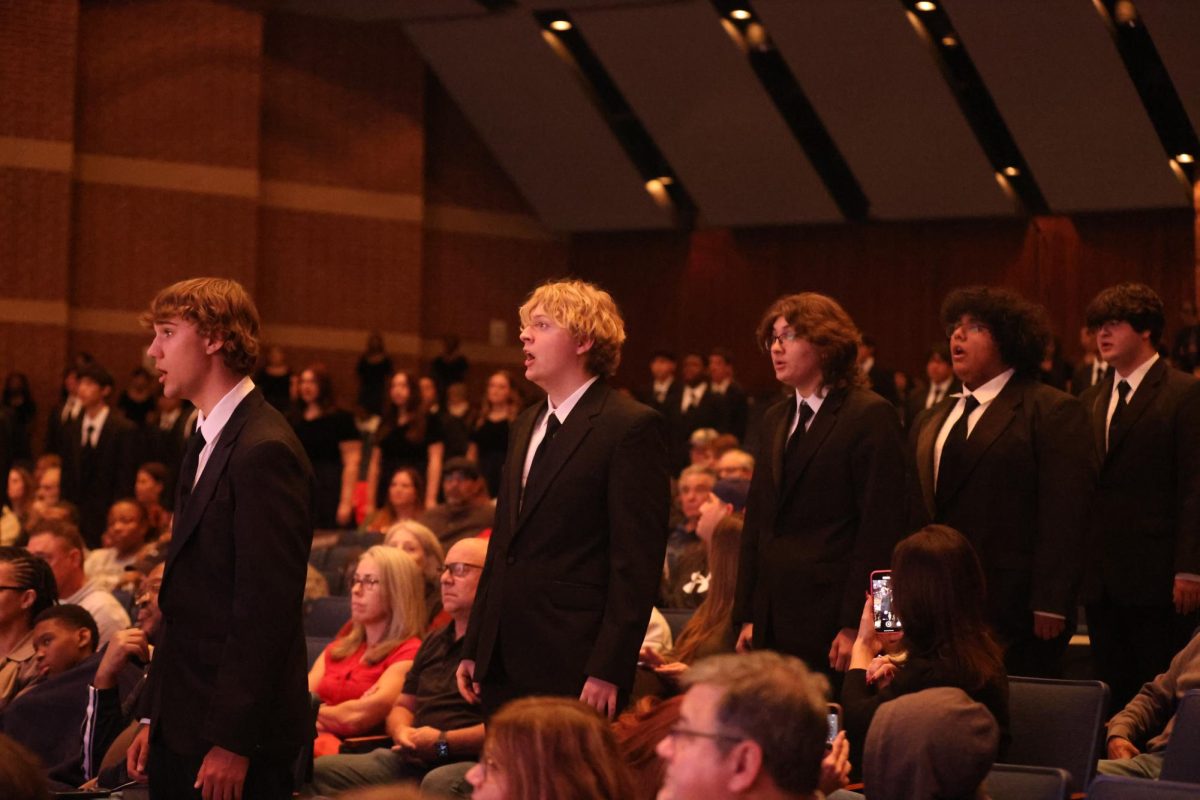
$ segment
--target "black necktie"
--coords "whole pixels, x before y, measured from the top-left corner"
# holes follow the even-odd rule
[[[1111,418],[1109,422],[1106,450],[1111,448],[1111,445],[1121,429],[1123,415],[1127,405],[1126,399],[1131,387],[1125,380],[1121,380],[1117,385],[1118,401]]]
[[[800,448],[800,444],[806,432],[807,423],[814,415],[814,411],[804,400],[800,400],[793,410],[793,419],[798,419],[795,429],[787,441],[785,448],[784,459],[785,474],[789,474],[799,466],[792,463]]]
[[[953,485],[958,472],[968,436],[969,416],[981,404],[974,395],[966,395],[963,412],[950,431],[943,445],[939,465],[937,483],[937,499],[939,503],[943,501],[945,488]]]
[[[561,422],[555,414],[549,412],[545,433],[534,454],[525,482],[525,488],[532,483],[540,465],[545,459],[546,455],[557,432],[561,426]],[[522,488],[522,499],[523,501],[524,488]]]
[[[932,396],[926,407],[929,408],[937,404],[942,398],[943,389],[937,387],[933,387]]]
[[[199,456],[207,441],[198,427],[188,439],[181,467],[179,481],[179,494],[180,500],[176,511],[181,513],[191,493],[197,474]]]
[[[94,424],[90,423],[85,428],[85,434],[83,446],[85,451],[89,451],[94,448],[93,439],[95,428]]]

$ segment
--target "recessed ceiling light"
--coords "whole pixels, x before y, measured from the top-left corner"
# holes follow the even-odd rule
[[[1006,176],[1010,177],[1014,177],[1020,174],[1019,169],[1014,166],[1005,167],[1003,171]]]
[[[941,40],[941,44],[946,47],[956,47],[958,44],[958,40],[954,36],[946,35]]]
[[[735,9],[730,12],[730,18],[740,21],[744,21],[751,18],[751,13],[745,9]]]
[[[559,32],[564,32],[572,29],[572,23],[564,19],[559,19],[551,22],[549,27],[553,30]]]
[[[1190,164],[1194,162],[1194,156],[1189,153],[1179,153],[1176,157],[1176,161],[1182,164]]]
[[[936,4],[928,0],[921,0],[914,5],[919,11],[928,12],[932,11],[936,9]]]
[[[673,178],[668,175],[658,176],[657,180],[664,186],[667,186],[673,184]]]

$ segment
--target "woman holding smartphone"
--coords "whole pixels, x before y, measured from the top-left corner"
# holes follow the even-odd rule
[[[970,542],[956,530],[942,525],[930,525],[897,543],[892,556],[892,607],[902,626],[902,633],[881,635],[876,631],[873,598],[867,597],[842,690],[845,729],[852,743],[852,763],[862,764],[861,748],[878,705],[905,694],[940,686],[956,686],[990,709],[1001,729],[1001,754],[1008,743],[1008,684],[1001,651],[985,619],[986,594],[981,564]],[[900,654],[888,657],[882,665],[874,660],[898,639]]]

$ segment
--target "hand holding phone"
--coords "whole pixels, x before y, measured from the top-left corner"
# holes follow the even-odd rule
[[[881,633],[894,633],[902,630],[902,624],[894,608],[893,593],[890,570],[878,570],[871,573],[870,578],[870,585],[873,609],[875,631]]]

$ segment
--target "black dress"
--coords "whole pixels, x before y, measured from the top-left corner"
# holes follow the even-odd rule
[[[427,415],[425,434],[421,441],[413,442],[407,437],[411,422],[390,428],[375,444],[380,450],[380,469],[375,501],[375,508],[382,508],[386,506],[388,489],[393,474],[402,467],[412,467],[425,479],[428,463],[428,447],[433,444],[443,442],[444,438],[440,422],[436,415]]]
[[[388,380],[393,371],[393,366],[390,358],[386,355],[376,362],[365,355],[358,360],[356,371],[359,381],[358,405],[370,415],[378,415],[382,413],[383,403]]]
[[[291,403],[290,397],[291,381],[291,375],[290,371],[280,375],[273,375],[264,368],[255,373],[253,380],[255,384],[262,392],[269,404],[281,412],[286,414]]]
[[[471,433],[471,441],[476,445],[478,466],[487,483],[489,493],[493,498],[498,496],[502,471],[508,446],[510,423],[507,419],[496,421],[485,419],[483,423]]]
[[[317,484],[317,489],[314,500],[314,523],[316,529],[329,529],[338,527],[336,516],[341,494],[343,464],[340,446],[344,441],[358,441],[359,435],[351,414],[341,410],[335,410],[311,420],[298,417],[292,419],[293,427],[312,464]]]

